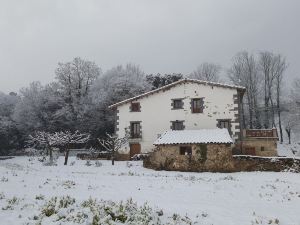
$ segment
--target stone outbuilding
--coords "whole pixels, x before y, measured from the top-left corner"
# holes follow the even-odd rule
[[[277,130],[278,129],[275,128],[271,129],[251,129],[243,130],[243,138],[241,143],[241,150],[242,150],[241,154],[248,155],[269,157],[278,156],[277,149],[277,145],[278,137]]]
[[[148,160],[144,161],[145,166],[155,169],[175,170],[184,171],[208,171],[217,172],[223,171],[225,172],[233,170],[234,166],[232,158],[232,153],[231,146],[233,142],[227,129],[222,129],[219,128],[215,129],[187,130],[181,130],[167,131],[160,136],[154,143],[156,150],[150,154]]]

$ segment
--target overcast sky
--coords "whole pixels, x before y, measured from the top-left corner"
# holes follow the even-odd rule
[[[124,64],[128,62],[139,64],[146,73],[189,73],[202,62],[214,62],[220,64],[225,68],[229,68],[232,57],[239,51],[244,50],[256,53],[262,50],[268,50],[278,53],[282,53],[287,59],[290,65],[286,76],[293,77],[300,76],[300,0],[294,0],[147,0],[110,0],[104,1],[94,0],[0,0],[0,92],[16,91],[34,81],[39,80],[44,84],[54,80],[54,71],[58,62],[70,61],[77,56],[96,62],[104,71],[118,64]]]

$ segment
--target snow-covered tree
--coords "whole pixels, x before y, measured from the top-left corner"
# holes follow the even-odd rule
[[[203,80],[208,81],[217,82],[220,80],[220,76],[221,66],[213,63],[207,63],[207,62],[199,65],[189,76],[189,78]]]
[[[60,89],[59,91],[64,100],[64,105],[60,111],[61,114],[65,114],[70,122],[69,127],[71,129],[75,129],[77,124],[80,123],[81,120],[85,111],[86,102],[90,93],[90,89],[94,82],[101,74],[101,69],[93,62],[82,59],[78,57],[73,59],[73,61],[65,63],[59,63],[58,67],[55,71],[57,83],[59,84]]]
[[[80,133],[79,131],[75,131],[74,133],[70,131],[59,131],[61,132],[56,132],[50,135],[49,142],[50,146],[54,146],[58,147],[64,151],[65,155],[65,160],[64,165],[67,165],[69,154],[70,147],[73,145],[84,144],[88,142],[90,138],[90,134],[86,133]]]
[[[51,142],[50,143],[51,137],[51,133],[43,131],[38,131],[33,134],[34,135],[29,135],[27,142],[28,145],[41,148],[43,150],[44,150],[46,155],[49,155],[50,162],[52,163],[53,161],[53,152]]]
[[[151,74],[146,76],[146,80],[151,86],[151,90],[153,90],[159,88],[177,81],[183,78],[183,75],[179,73],[180,74],[174,73],[172,74],[167,74],[163,75],[159,74],[155,75]]]
[[[80,128],[84,128],[84,131],[91,132],[92,137],[104,137],[106,132],[108,133],[112,133],[114,128],[114,123],[115,115],[113,111],[108,109],[109,105],[123,100],[145,92],[146,91],[150,90],[150,86],[147,82],[145,78],[145,74],[139,66],[132,64],[128,64],[125,66],[116,66],[104,73],[104,75],[98,78],[95,83],[92,87],[90,96],[87,106],[86,104],[85,112],[82,124]]]
[[[16,122],[13,119],[13,115],[16,104],[20,101],[20,97],[15,93],[12,92],[8,95],[0,92],[0,155],[3,154],[7,154],[10,150],[18,148],[20,143],[23,141],[20,137],[20,132],[18,131]]]
[[[110,134],[106,133],[106,137],[104,138],[98,138],[98,140],[101,146],[107,151],[111,154],[112,164],[113,166],[114,164],[115,158],[122,146],[124,146],[128,141],[129,136],[128,132],[125,132],[125,137],[118,137],[118,136],[114,134]]]
[[[94,97],[97,97],[97,99],[106,103],[111,104],[134,96],[142,93],[150,89],[150,85],[146,82],[145,75],[141,68],[137,65],[132,64],[128,64],[124,67],[121,65],[114,67],[106,72],[104,74],[101,78],[97,80],[97,82],[94,87]]]

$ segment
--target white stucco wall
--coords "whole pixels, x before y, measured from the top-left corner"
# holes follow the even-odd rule
[[[153,143],[157,138],[159,134],[161,134],[165,131],[170,129],[171,125],[171,121],[180,120],[184,120],[185,129],[217,128],[217,119],[230,119],[232,124],[231,129],[233,133],[233,138],[238,138],[239,127],[235,128],[240,124],[235,122],[237,110],[233,111],[238,107],[238,104],[234,104],[234,95],[237,95],[237,89],[206,85],[196,83],[188,82],[186,83],[179,84],[167,90],[156,93],[140,99],[136,102],[140,102],[141,108],[141,112],[130,112],[130,103],[125,104],[117,107],[118,117],[117,129],[116,133],[120,137],[124,136],[125,132],[125,128],[129,128],[131,121],[141,121],[142,138],[135,143],[141,143],[141,148],[142,152],[149,152],[154,148]],[[191,113],[191,98],[201,98],[204,97],[204,109],[203,113]],[[184,105],[182,109],[172,110],[171,104],[172,99],[183,98]],[[129,152],[129,145],[123,148],[124,153]]]

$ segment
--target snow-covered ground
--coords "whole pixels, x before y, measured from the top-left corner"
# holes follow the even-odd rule
[[[139,205],[146,203],[156,211],[163,212],[164,217],[172,217],[175,212],[183,217],[187,215],[193,221],[203,225],[214,224],[238,225],[265,224],[300,225],[300,175],[291,173],[257,172],[223,174],[219,173],[190,173],[155,171],[143,168],[141,162],[117,162],[113,167],[109,161],[101,161],[102,166],[96,168],[95,161],[91,161],[91,166],[84,165],[87,162],[71,158],[68,166],[63,166],[63,157],[58,158],[58,166],[44,166],[36,159],[29,161],[29,157],[18,157],[7,160],[0,160],[0,225],[14,224],[36,224],[44,204],[53,196],[69,196],[76,199],[76,204],[92,198],[116,201],[125,201],[130,198]],[[57,218],[51,217],[43,220],[42,224],[75,224],[75,222],[64,222],[64,217],[56,222]]]
[[[278,144],[278,155],[282,156],[295,157],[300,157],[300,133],[299,131],[295,133],[292,133],[291,140],[291,144],[288,144],[288,140],[286,135],[287,134],[283,133],[284,139],[284,141],[281,145],[279,141]]]

